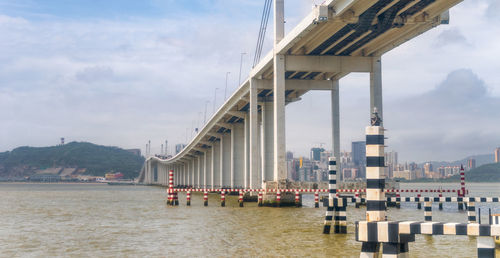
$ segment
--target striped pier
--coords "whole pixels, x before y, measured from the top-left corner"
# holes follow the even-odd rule
[[[429,222],[405,221],[400,222],[392,221],[374,222],[361,221],[355,222],[356,230],[356,240],[365,243],[370,243],[373,247],[373,243],[395,243],[403,241],[414,241],[415,234],[430,235],[464,235],[477,237],[477,249],[478,257],[491,258],[495,258],[495,245],[493,237],[500,236],[500,225],[493,225],[473,223],[451,223]]]
[[[221,207],[225,207],[225,192],[223,189],[221,192]]]
[[[326,213],[325,218],[324,225],[323,234],[328,234],[330,233],[331,225],[334,214],[334,203],[336,192],[336,161],[335,157],[330,157],[329,160],[328,171],[329,169],[329,177],[328,175],[329,183],[328,204]]]

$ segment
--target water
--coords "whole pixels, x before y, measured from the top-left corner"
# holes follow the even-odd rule
[[[118,256],[133,257],[206,257],[210,256],[223,257],[288,256],[301,257],[358,257],[361,244],[354,239],[354,221],[364,218],[364,209],[348,208],[348,235],[322,235],[325,208],[313,209],[313,195],[304,196],[304,208],[274,208],[256,207],[256,203],[246,203],[244,208],[237,207],[237,196],[227,196],[226,207],[219,207],[219,195],[209,195],[209,207],[203,207],[202,194],[192,194],[191,207],[185,207],[185,194],[179,194],[180,207],[166,207],[165,202],[166,194],[164,189],[157,187],[135,186],[114,186],[90,184],[0,184],[0,257],[114,257]],[[416,235],[416,242],[409,245],[411,257],[476,257],[476,241],[474,237],[460,236],[426,236]],[[389,208],[388,220],[423,220],[423,210],[416,210],[416,204],[403,204],[401,209]],[[456,204],[444,204],[444,211],[438,211],[436,203],[433,209],[433,221],[466,222],[466,212],[456,212]],[[471,184],[467,185],[473,196],[500,196],[500,184]],[[400,188],[437,188],[439,184],[402,184]],[[457,188],[457,184],[446,184],[443,188]],[[500,213],[500,204],[494,204],[495,212]],[[487,222],[487,212],[483,212],[483,223]]]

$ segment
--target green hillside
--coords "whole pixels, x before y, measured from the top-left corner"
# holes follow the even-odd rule
[[[480,166],[465,173],[465,177],[467,182],[500,182],[500,163],[489,163],[491,164],[487,164]],[[460,175],[456,175],[451,177],[450,176],[450,180],[456,181],[460,180]]]
[[[18,176],[20,168],[38,168],[42,169],[52,167],[70,167],[87,168],[86,174],[101,176],[110,171],[121,172],[128,178],[132,178],[137,177],[144,162],[144,158],[136,155],[120,148],[96,145],[91,143],[83,142],[73,142],[60,146],[42,147],[20,147],[8,152],[0,153],[0,176],[9,177],[15,170]],[[27,169],[25,173],[29,173]]]
[[[466,180],[473,182],[500,182],[500,163],[489,163],[491,164],[486,164],[478,167],[469,171],[465,174],[466,178]]]

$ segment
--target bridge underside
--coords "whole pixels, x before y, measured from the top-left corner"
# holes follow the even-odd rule
[[[176,185],[186,185],[203,188],[218,187],[245,188],[270,188],[270,182],[277,182],[286,178],[284,127],[284,105],[299,100],[301,96],[311,90],[331,90],[332,100],[332,132],[334,155],[339,158],[339,124],[338,95],[339,79],[352,72],[370,72],[370,112],[376,107],[382,117],[382,97],[381,56],[388,51],[438,25],[448,23],[449,17],[448,10],[462,0],[329,0],[318,6],[286,35],[279,35],[283,20],[279,20],[280,15],[275,15],[275,41],[274,50],[268,53],[250,73],[249,77],[212,117],[202,129],[180,153],[168,160],[152,157],[147,160],[141,175],[142,180],[147,183],[167,184],[166,174],[159,179],[154,170],[161,169],[162,173],[166,173],[167,169],[175,169],[174,181]],[[274,10],[280,14],[279,5]],[[272,187],[281,187],[273,183]]]

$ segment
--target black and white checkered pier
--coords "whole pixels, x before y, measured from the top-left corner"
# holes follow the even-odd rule
[[[373,243],[371,244],[365,244],[362,246],[369,246],[375,243],[383,243],[385,249],[387,245],[390,251],[397,245],[408,252],[407,246],[401,246],[401,243],[406,243],[414,241],[416,234],[429,235],[460,235],[473,236],[477,237],[478,257],[495,258],[495,245],[493,237],[500,236],[500,225],[493,225],[473,223],[452,223],[430,222],[406,221],[381,221],[373,222],[361,221],[355,223],[356,227],[356,240],[365,243]],[[386,244],[392,242],[392,246]],[[401,254],[401,252],[396,254]]]

